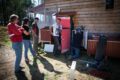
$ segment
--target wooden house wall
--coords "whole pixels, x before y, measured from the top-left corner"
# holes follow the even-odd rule
[[[77,14],[74,17],[74,22],[76,27],[82,25],[84,25],[89,32],[96,33],[119,33],[120,31],[120,0],[114,0],[114,9],[106,10],[105,0],[45,0],[45,6],[49,9],[55,9],[57,7],[61,8],[61,12],[74,11],[76,11]]]

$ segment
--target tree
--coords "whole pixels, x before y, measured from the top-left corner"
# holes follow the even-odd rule
[[[5,20],[3,21],[6,23],[8,23],[9,19],[9,16],[12,14],[17,14],[19,17],[20,23],[22,19],[22,18],[26,16],[27,16],[27,10],[32,7],[33,7],[33,5],[31,1],[32,0],[0,0],[0,4],[2,4],[0,7],[0,8],[2,11],[0,14],[0,18]]]

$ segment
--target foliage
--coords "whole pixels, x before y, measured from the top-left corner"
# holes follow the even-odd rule
[[[9,16],[12,14],[17,14],[19,17],[20,21],[21,21],[23,17],[27,16],[27,10],[32,7],[33,7],[33,5],[31,1],[32,0],[0,0],[0,5],[1,3],[0,10],[1,8],[0,19],[1,19],[5,21],[6,21],[6,24],[9,20]]]

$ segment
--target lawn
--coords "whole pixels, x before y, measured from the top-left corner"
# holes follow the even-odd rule
[[[60,55],[59,57],[55,57],[52,53],[50,54],[44,53],[40,51],[41,54],[37,57],[39,58],[33,60],[33,58],[30,52],[29,53],[29,57],[31,61],[29,63],[25,63],[24,58],[24,54],[22,60],[22,64],[20,64],[26,68],[22,70],[25,72],[21,74],[14,74],[14,65],[12,65],[14,61],[15,57],[13,50],[11,48],[7,48],[7,51],[6,48],[2,47],[0,47],[0,55],[1,53],[0,58],[1,62],[3,62],[2,60],[6,61],[8,63],[2,63],[2,66],[0,62],[0,80],[70,80],[69,78],[71,74],[70,74],[70,66],[72,62],[73,61],[69,61],[67,58],[66,59],[64,55]],[[72,74],[75,78],[75,80],[103,80],[99,78],[92,75],[88,72],[84,72],[86,71],[85,68],[87,66],[78,59],[77,62],[76,70],[75,70]],[[10,47],[10,42],[7,32],[7,27],[5,27],[1,26],[0,29],[0,46],[6,46]],[[2,76],[3,78],[3,75],[5,79],[1,79]],[[8,64],[12,66],[6,66],[4,65],[9,65]],[[86,58],[88,59],[87,56]],[[8,55],[5,55],[6,54]]]

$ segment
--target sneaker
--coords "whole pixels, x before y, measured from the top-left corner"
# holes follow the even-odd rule
[[[25,59],[26,62],[29,62],[29,59]]]
[[[16,70],[15,73],[19,73],[23,71],[20,69],[18,70]]]
[[[21,69],[24,69],[26,67],[20,67],[22,66],[18,67]]]

